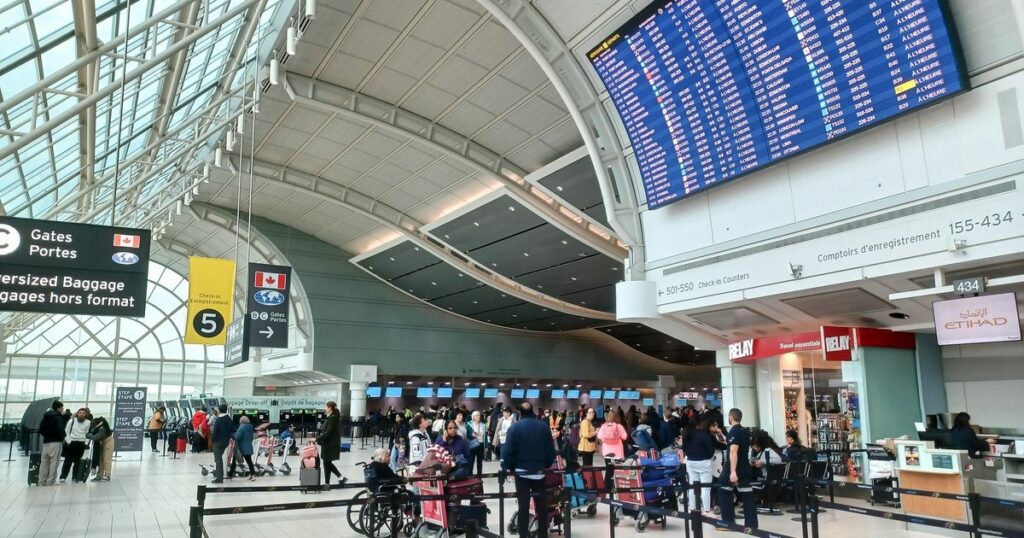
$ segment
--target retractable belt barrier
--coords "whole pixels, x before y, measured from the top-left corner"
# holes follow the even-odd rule
[[[1014,534],[981,527],[978,505],[985,503],[1024,509],[1024,502],[985,497],[975,494],[958,494],[897,487],[799,478],[758,482],[753,485],[793,485],[804,502],[799,503],[804,537],[818,537],[818,514],[821,507],[874,517],[970,533],[974,535],[1010,536]],[[506,492],[504,478],[517,474],[499,472],[472,476],[482,478],[499,478],[499,493],[463,493],[422,495],[400,488],[388,493],[380,493],[361,498],[214,508],[205,508],[206,495],[213,494],[297,491],[312,492],[365,488],[370,484],[363,482],[316,486],[281,486],[197,487],[197,505],[190,510],[190,537],[207,536],[203,518],[208,516],[357,506],[379,499],[387,499],[391,506],[398,506],[398,499],[413,502],[432,500],[470,501],[499,500],[499,522],[504,520],[504,499],[515,498],[516,493]],[[695,538],[702,538],[704,523],[754,536],[769,538],[789,538],[782,534],[743,526],[704,516],[697,510],[691,512],[630,503],[611,498],[617,494],[654,491],[669,492],[674,495],[704,488],[718,489],[734,487],[716,483],[681,483],[670,486],[654,486],[619,488],[613,483],[605,488],[564,488],[559,501],[570,514],[569,498],[585,496],[592,502],[608,505],[613,510],[620,508],[633,512],[686,521],[686,535],[690,536],[691,526]],[[973,516],[972,523],[953,522],[820,500],[808,490],[815,486],[822,486],[887,492],[966,502]],[[400,486],[416,482],[446,482],[450,480],[442,476],[406,477],[399,481],[381,482],[381,485]],[[636,466],[611,465],[604,467],[581,467],[580,471],[600,470],[611,477],[616,469],[640,469]],[[472,525],[466,536],[504,537],[504,528],[500,526],[500,535]],[[571,536],[571,517],[566,517],[565,537]],[[669,466],[644,466],[645,470],[656,469],[677,470]],[[610,518],[611,538],[615,535],[614,518]],[[565,474],[563,470],[547,472]],[[607,494],[610,498],[598,497]]]

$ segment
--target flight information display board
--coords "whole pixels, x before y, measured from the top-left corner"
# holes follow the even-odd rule
[[[966,73],[945,0],[780,0],[766,3],[752,0],[674,0],[654,2],[587,54],[624,122],[639,167],[649,208],[659,207],[967,89]]]

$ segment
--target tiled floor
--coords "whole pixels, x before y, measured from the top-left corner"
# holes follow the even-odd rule
[[[123,454],[116,460],[112,481],[104,483],[67,484],[42,488],[26,486],[27,458],[15,455],[15,462],[0,462],[3,484],[0,488],[0,536],[23,537],[187,537],[188,508],[195,505],[196,485],[206,480],[201,476],[199,464],[211,462],[211,454],[189,455],[175,459],[146,452],[140,461],[138,454]],[[257,514],[212,516],[207,518],[206,527],[212,537],[297,536],[356,537],[345,521],[344,510],[334,508]],[[887,538],[934,536],[926,533],[910,532],[899,522],[832,510],[821,516],[821,536],[831,538],[883,536]],[[211,495],[206,504],[210,507],[238,506],[311,500],[315,497],[294,492]],[[583,537],[609,536],[607,508],[602,506],[595,518],[582,518],[573,520],[573,535]],[[762,529],[792,536],[801,536],[800,524],[787,517],[761,517]],[[369,450],[343,454],[338,467],[353,481],[361,480],[361,472],[354,464],[369,457]],[[656,526],[648,530],[645,535],[682,536],[683,521],[672,520],[665,531]],[[261,477],[255,485],[294,485],[298,483],[297,473],[287,476]],[[317,494],[315,501],[350,497],[354,489]],[[618,524],[616,537],[637,536],[630,519]],[[490,518],[492,530],[497,530],[498,510],[494,504]],[[492,479],[485,487],[488,492],[497,491]],[[487,463],[485,472],[496,470],[496,463]],[[514,511],[513,502],[506,505],[506,515]],[[7,444],[1,444],[0,454],[6,454]],[[291,464],[297,467],[297,458],[292,458]],[[709,535],[717,534],[707,525]]]

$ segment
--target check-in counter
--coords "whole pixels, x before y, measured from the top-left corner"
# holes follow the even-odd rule
[[[896,468],[900,488],[962,495],[972,492],[972,481],[975,467],[968,455],[967,451],[936,449],[932,441],[897,440],[895,444],[897,461]],[[969,514],[967,503],[961,501],[914,495],[901,495],[902,508],[905,514],[965,523],[969,523]]]

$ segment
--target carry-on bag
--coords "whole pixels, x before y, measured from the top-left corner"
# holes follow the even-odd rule
[[[72,470],[72,481],[77,483],[86,482],[89,476],[91,459],[90,457],[83,457],[74,462]]]
[[[37,485],[39,481],[39,474],[41,462],[41,453],[30,453],[29,459],[28,478],[27,476],[28,485]]]

